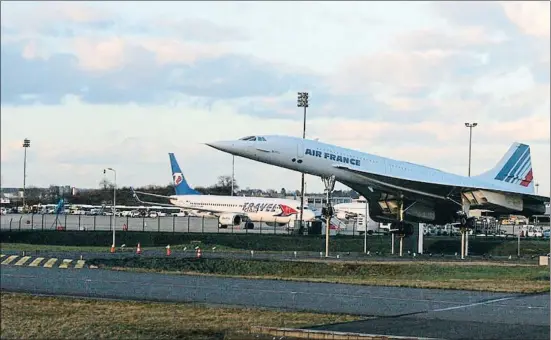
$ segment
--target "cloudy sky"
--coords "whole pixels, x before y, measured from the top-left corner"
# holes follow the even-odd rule
[[[302,111],[296,107],[296,91],[311,92],[306,136],[384,156],[423,164],[459,174],[467,175],[469,134],[464,122],[478,122],[473,132],[472,174],[480,173],[494,166],[514,141],[530,144],[535,178],[541,194],[549,194],[550,164],[550,23],[548,2],[333,2],[125,2],[32,2],[1,2],[1,165],[3,186],[22,186],[23,156],[22,139],[29,138],[27,185],[65,184],[80,187],[98,187],[104,166],[117,168],[119,185],[167,184],[171,179],[167,152],[175,152],[191,185],[211,185],[219,175],[231,175],[232,157],[201,143],[259,134],[302,135]],[[241,187],[300,189],[300,174],[236,157],[236,177]],[[307,190],[322,190],[321,179],[307,176]]]

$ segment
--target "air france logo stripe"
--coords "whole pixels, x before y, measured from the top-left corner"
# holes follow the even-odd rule
[[[506,181],[509,182],[513,181],[519,174],[519,170],[521,170],[530,160],[530,155],[529,150],[527,147],[526,149],[518,161],[509,173]]]
[[[513,153],[509,159],[495,178],[497,180],[505,180],[513,167],[517,164],[521,157],[528,148],[528,146],[526,145],[519,145],[519,146]]]
[[[531,162],[526,162],[526,163],[520,171],[515,175],[513,183],[518,184],[527,176],[528,172],[532,169]]]
[[[528,159],[522,167],[521,167],[516,175],[516,177],[518,177],[523,178],[531,168],[531,161],[530,156]]]

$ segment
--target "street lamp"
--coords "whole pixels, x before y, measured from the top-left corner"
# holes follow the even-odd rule
[[[536,190],[536,194],[538,194],[539,184],[540,183],[536,183],[535,186]]]
[[[234,196],[234,175],[235,159],[235,155],[232,155],[232,174],[231,191],[231,196]]]
[[[112,168],[110,167],[103,170],[104,174],[105,174],[107,169],[108,170],[113,171],[114,175],[114,179],[113,198],[112,213],[113,213],[112,238],[113,236],[112,244],[112,248],[111,246],[112,251],[114,250],[115,246],[115,236],[116,216],[116,190],[117,186],[116,181],[116,171]]]
[[[468,175],[470,178],[471,174],[471,159],[472,139],[472,129],[477,126],[477,125],[476,121],[472,123],[465,123],[465,127],[469,128],[469,152],[468,171]],[[468,233],[464,233],[463,235],[465,235],[464,242],[464,253],[462,254],[462,258],[463,260],[463,255],[466,256],[468,255]]]
[[[469,160],[468,171],[468,175],[470,178],[471,168],[471,153],[472,135],[472,129],[477,126],[477,123],[465,123],[465,126],[469,128],[470,132],[469,136]]]
[[[306,122],[306,110],[309,105],[309,96],[308,92],[298,92],[297,107],[304,107],[303,122],[303,132],[302,136],[305,140]],[[305,195],[304,191],[305,187],[305,176],[303,171],[301,174],[301,203],[300,218],[300,222],[299,233],[301,234],[304,232],[303,221],[304,195]]]
[[[27,148],[31,147],[30,146],[30,140],[27,138],[25,138],[22,147],[23,145],[24,151],[24,169],[23,188],[23,210],[25,210],[26,203],[25,201],[25,197],[26,179],[26,164]]]
[[[368,223],[368,202],[366,198],[365,203],[365,215],[364,220],[365,224],[364,237],[364,253],[367,254],[367,241]]]

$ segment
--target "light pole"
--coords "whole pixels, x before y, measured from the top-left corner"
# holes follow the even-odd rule
[[[465,126],[469,128],[470,133],[469,134],[469,160],[468,171],[468,175],[470,178],[471,168],[471,154],[472,136],[472,129],[477,126],[477,123],[475,122],[473,123],[465,123]]]
[[[367,240],[368,222],[368,203],[366,198],[365,203],[365,215],[364,220],[365,224],[364,237],[364,253],[367,254]]]
[[[114,250],[115,246],[115,236],[116,216],[116,190],[117,186],[116,179],[116,171],[112,168],[111,167],[104,169],[104,174],[105,174],[107,169],[108,170],[113,171],[114,175],[113,199],[112,211],[113,213],[112,238],[113,236],[112,244],[112,248],[111,246],[112,251]]]
[[[469,152],[468,171],[468,175],[470,178],[471,174],[471,159],[472,139],[472,129],[477,126],[477,125],[476,121],[472,123],[465,123],[465,126],[469,128]],[[468,257],[468,232],[467,232],[463,235],[465,235],[464,244],[464,255]]]
[[[538,193],[539,189],[538,191],[539,187],[539,183],[537,183],[535,184],[536,194],[538,194]]]
[[[234,194],[234,171],[235,161],[235,157],[236,156],[232,155],[232,174],[231,191],[231,196],[235,195]]]
[[[27,148],[31,147],[30,146],[30,140],[27,138],[25,138],[23,143],[24,153],[24,169],[23,188],[23,196],[22,200],[23,204],[23,210],[27,210],[25,209],[26,203],[25,191],[26,185],[26,164]]]
[[[304,107],[303,122],[303,135],[302,133],[303,140],[305,139],[306,123],[306,111],[309,104],[309,96],[308,92],[298,92],[297,107]],[[301,200],[300,221],[299,234],[303,234],[304,230],[303,223],[303,217],[304,199],[305,191],[304,193],[305,185],[305,176],[303,171],[301,174]]]

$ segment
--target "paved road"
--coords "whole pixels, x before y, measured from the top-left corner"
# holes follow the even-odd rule
[[[461,338],[478,339],[496,338],[505,339],[549,339],[549,294],[530,295],[385,287],[375,287],[341,284],[310,283],[267,280],[252,280],[214,277],[122,272],[94,269],[70,269],[3,266],[0,275],[0,286],[2,290],[38,293],[141,300],[194,302],[324,312],[356,314],[374,318],[359,322],[317,327],[369,333],[432,337],[436,336],[446,339],[457,339]]]

